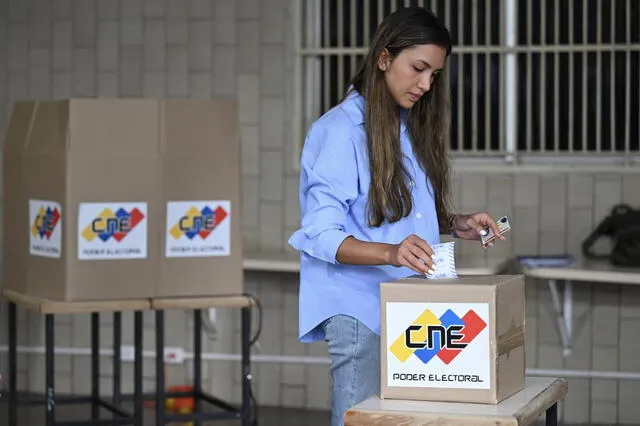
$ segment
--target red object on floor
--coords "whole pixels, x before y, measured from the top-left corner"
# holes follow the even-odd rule
[[[192,413],[195,409],[195,399],[190,396],[186,397],[167,397],[165,400],[165,409],[170,412],[185,414]],[[174,393],[181,392],[179,393],[193,392],[193,387],[188,385],[182,385],[178,386],[172,386],[166,389],[166,393]],[[144,401],[144,406],[148,408],[155,408],[155,400]]]

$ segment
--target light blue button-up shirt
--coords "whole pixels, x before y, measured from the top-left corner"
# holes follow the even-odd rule
[[[405,158],[405,166],[411,177],[410,183],[413,197],[413,210],[410,215],[393,224],[385,223],[379,228],[369,227],[366,214],[370,177],[366,137],[364,127],[364,98],[354,91],[344,101],[327,112],[310,127],[302,152],[299,193],[302,226],[289,238],[289,244],[300,252],[299,329],[299,338],[303,343],[324,339],[323,329],[317,326],[333,315],[344,314],[357,318],[375,333],[380,334],[380,310],[379,283],[415,274],[410,268],[389,265],[369,266],[342,264],[336,261],[337,249],[346,237],[351,236],[363,241],[397,244],[414,233],[431,245],[439,243],[440,239],[435,203],[426,176],[414,155],[405,126],[401,124],[401,145]]]

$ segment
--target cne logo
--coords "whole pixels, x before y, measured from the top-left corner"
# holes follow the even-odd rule
[[[62,251],[62,237],[63,219],[62,214],[63,210],[61,206],[58,202],[51,200],[29,199],[28,221],[29,227],[29,253],[33,256],[53,258],[60,258]]]
[[[451,309],[446,310],[439,318],[429,309],[425,309],[422,313],[390,346],[389,350],[400,362],[404,363],[413,355],[424,364],[429,363],[436,356],[445,364],[449,364],[464,350],[470,345],[473,341],[487,326],[486,322],[472,309],[467,311],[461,318]]]
[[[175,240],[180,240],[183,236],[191,240],[199,236],[202,240],[206,240],[209,236],[224,220],[228,216],[228,212],[221,206],[216,207],[214,211],[208,205],[200,209],[193,205],[185,214],[181,216],[177,222],[170,228],[169,233]]]
[[[130,210],[120,207],[115,212],[110,208],[104,208],[84,229],[81,234],[84,239],[89,242],[93,242],[97,238],[105,242],[112,240],[120,242],[146,217],[137,207]]]
[[[43,239],[50,240],[53,233],[60,219],[60,210],[56,207],[47,206],[41,205],[38,210],[32,223],[31,232],[33,237]]]

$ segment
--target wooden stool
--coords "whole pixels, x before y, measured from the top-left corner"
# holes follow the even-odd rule
[[[504,426],[531,425],[546,411],[546,426],[557,426],[557,403],[563,399],[567,392],[568,385],[566,379],[542,378],[527,378],[524,390],[495,405],[487,404],[455,403],[381,399],[377,396],[368,399],[348,410],[344,416],[344,426],[376,426],[401,424],[407,426],[414,425],[437,424],[443,426]]]
[[[149,299],[73,302],[65,302],[31,297],[6,289],[1,297],[8,301],[9,315],[8,325],[9,329],[9,426],[17,426],[17,411],[18,405],[44,404],[46,408],[45,426],[54,426],[65,423],[55,421],[55,410],[57,405],[91,403],[91,419],[78,424],[89,425],[126,425],[143,426],[143,395],[142,391],[143,375],[143,320],[142,311],[151,309]],[[90,397],[56,398],[54,383],[54,318],[56,314],[73,314],[76,313],[91,313],[91,379],[91,393]],[[45,401],[18,401],[17,388],[17,304],[45,316]],[[120,314],[124,311],[134,311],[134,395],[133,414],[121,408],[122,399],[121,386],[122,373],[121,362],[122,330],[122,318]],[[101,399],[99,392],[100,358],[100,313],[113,313],[113,347],[114,351],[113,364],[113,400],[109,402]],[[99,419],[100,407],[112,412],[114,419]]]
[[[156,394],[155,398],[156,420],[156,425],[163,425],[175,422],[193,422],[193,426],[199,426],[204,421],[231,419],[241,419],[241,426],[251,426],[253,422],[251,380],[250,347],[255,339],[251,339],[251,308],[259,303],[256,299],[250,296],[222,296],[218,297],[163,298],[151,300],[151,308],[156,311],[155,315],[156,327]],[[241,308],[241,354],[242,384],[242,403],[239,409],[226,402],[207,394],[202,391],[202,347],[201,343],[202,331],[201,311],[209,308]],[[194,342],[194,375],[193,392],[173,392],[169,393],[165,391],[165,371],[163,366],[165,333],[164,324],[164,310],[192,310],[194,314],[193,330]],[[195,409],[193,413],[169,415],[165,413],[164,402],[166,397],[193,398],[195,402]],[[202,412],[202,401],[222,409],[224,412]]]

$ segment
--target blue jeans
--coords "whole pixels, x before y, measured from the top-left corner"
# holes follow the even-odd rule
[[[339,315],[330,318],[322,324],[325,332],[331,363],[332,387],[332,426],[343,426],[343,414],[354,405],[380,392],[380,337],[355,318],[345,315]]]

